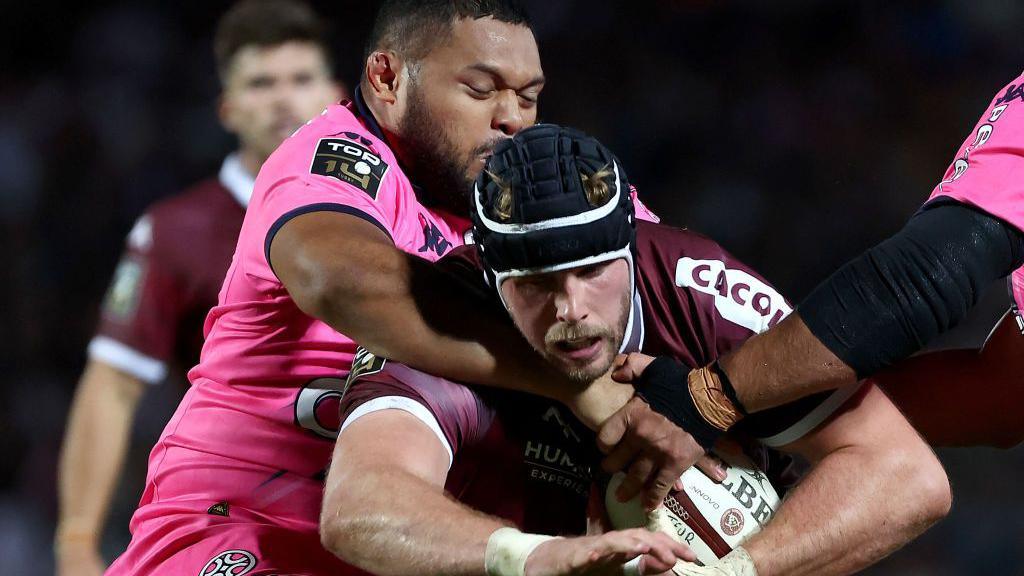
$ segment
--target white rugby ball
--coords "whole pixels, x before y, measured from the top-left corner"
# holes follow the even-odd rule
[[[683,490],[671,492],[657,510],[649,514],[644,511],[638,497],[626,502],[618,502],[615,492],[625,476],[620,472],[613,476],[606,491],[604,503],[613,529],[643,527],[664,532],[688,546],[696,553],[699,563],[707,565],[724,556],[758,531],[774,514],[780,502],[778,494],[765,475],[745,456],[737,454],[720,455],[727,465],[727,478],[719,485],[694,466],[682,473]]]

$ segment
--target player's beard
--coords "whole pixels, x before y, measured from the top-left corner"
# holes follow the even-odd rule
[[[465,215],[469,209],[468,200],[475,175],[470,173],[470,165],[482,154],[489,153],[500,139],[487,142],[475,148],[465,157],[461,157],[457,147],[452,141],[444,123],[438,120],[430,113],[418,86],[415,82],[409,87],[407,111],[399,126],[403,138],[406,157],[410,159],[408,169],[412,180],[422,191],[421,201],[424,205],[441,208],[457,215]]]
[[[541,354],[561,368],[568,378],[575,384],[589,384],[607,372],[619,350],[623,341],[631,307],[631,295],[627,292],[623,296],[620,316],[614,326],[603,326],[577,322],[571,323],[559,322],[552,326],[544,336],[544,350],[540,350]],[[567,363],[563,358],[552,351],[562,342],[582,338],[599,338],[603,348],[600,353],[601,360],[584,366],[575,366]]]

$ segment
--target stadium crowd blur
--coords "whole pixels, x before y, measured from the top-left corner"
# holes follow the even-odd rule
[[[1024,3],[1008,0],[873,2],[794,0],[534,1],[531,6],[548,83],[541,102],[541,119],[580,127],[600,138],[619,154],[646,202],[669,223],[689,226],[713,236],[796,299],[848,258],[896,230],[924,201],[992,95],[1024,66]],[[31,3],[8,4],[0,31],[0,238],[6,253],[0,284],[5,310],[0,362],[0,553],[5,573],[32,576],[53,573],[52,538],[56,508],[55,468],[67,410],[97,319],[97,311],[129,227],[147,205],[214,171],[233,144],[215,119],[217,85],[210,39],[214,22],[229,2],[177,3],[143,2],[66,4],[59,13]],[[1024,574],[1018,557],[1024,534],[1024,507],[1018,497],[1024,450],[943,450],[955,492],[954,513],[926,536],[873,569],[870,574]],[[137,420],[131,455],[102,547],[109,560],[126,546],[128,521],[144,482],[146,456],[182,391],[171,385],[149,391]],[[338,74],[351,86],[357,81],[374,1],[313,2],[331,25]]]

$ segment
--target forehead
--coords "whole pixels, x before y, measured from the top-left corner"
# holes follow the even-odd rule
[[[250,45],[244,46],[237,51],[231,62],[229,78],[257,74],[274,74],[319,67],[326,67],[326,58],[321,47],[313,42],[295,40],[270,46]]]
[[[457,20],[452,26],[449,41],[433,50],[427,58],[444,62],[448,65],[460,68],[476,66],[496,71],[510,84],[524,84],[537,80],[542,74],[539,52],[532,32],[527,26],[507,23],[488,17],[478,19],[466,18]]]
[[[547,285],[556,284],[569,276],[580,276],[583,281],[588,280],[585,273],[597,271],[601,273],[605,279],[611,278],[628,280],[628,262],[624,258],[619,257],[592,264],[587,264],[550,272],[541,272],[508,277],[505,281],[517,281],[535,284],[542,284]]]

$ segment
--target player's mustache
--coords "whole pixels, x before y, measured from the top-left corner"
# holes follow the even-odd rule
[[[483,155],[488,155],[492,154],[497,144],[507,139],[507,137],[496,137],[489,140],[473,149],[471,153],[472,157]]]
[[[557,345],[558,343],[583,339],[596,338],[606,338],[610,337],[610,331],[593,325],[583,324],[577,322],[571,323],[559,322],[552,326],[547,332],[544,339],[545,344],[550,347]]]

